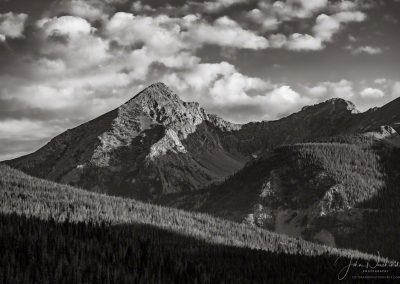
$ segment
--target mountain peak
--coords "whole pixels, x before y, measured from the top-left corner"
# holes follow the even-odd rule
[[[329,103],[335,106],[336,107],[344,108],[352,113],[359,113],[354,103],[350,101],[340,98],[333,98],[331,99],[326,101],[325,103]]]
[[[155,83],[154,83],[147,87],[145,90],[148,89],[153,89],[169,91],[171,92],[170,88],[164,83],[162,82],[157,82]]]
[[[179,97],[165,84],[161,82],[157,82],[152,84],[146,88],[144,89],[135,96],[134,96],[132,100],[136,100],[140,98],[146,97],[146,100],[150,100],[155,101],[163,100],[166,98],[175,100],[180,101]]]
[[[314,110],[315,112],[315,109],[326,111],[332,111],[336,112],[338,111],[343,112],[343,111],[352,113],[353,114],[359,113],[359,112],[354,104],[350,101],[340,98],[333,98],[326,101],[311,106],[307,106],[302,109],[302,111],[309,110]]]

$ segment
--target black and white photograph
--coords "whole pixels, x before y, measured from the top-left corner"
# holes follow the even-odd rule
[[[400,283],[400,0],[0,0],[0,284],[117,283],[169,284],[238,283]]]

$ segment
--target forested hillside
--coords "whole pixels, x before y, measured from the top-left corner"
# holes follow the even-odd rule
[[[373,132],[362,135],[351,135],[314,139],[307,142],[277,147],[266,156],[255,161],[224,182],[209,187],[201,192],[167,196],[157,200],[161,204],[189,210],[205,212],[234,221],[248,223],[280,233],[338,247],[354,248],[371,253],[376,253],[398,259],[400,252],[396,245],[399,235],[392,225],[393,220],[398,220],[399,213],[399,164],[400,154],[398,146],[399,134],[386,131],[382,132]]]
[[[356,255],[367,258],[370,256],[350,251],[343,251],[283,236],[255,227],[219,219],[206,214],[195,213],[143,203],[130,199],[126,199],[97,194],[81,190],[28,176],[18,171],[5,166],[0,166],[1,175],[0,182],[0,197],[2,201],[0,208],[2,214],[16,214],[28,217],[37,218],[45,221],[52,220],[56,222],[88,223],[113,225],[122,224],[141,224],[150,225],[184,235],[189,236],[212,243],[260,249],[268,251],[281,251],[286,253],[297,254],[315,255],[327,253],[342,255]]]
[[[289,283],[295,279],[295,283],[307,282],[323,275],[326,283],[337,281],[338,267],[347,265],[350,257],[379,262],[379,258],[354,251],[339,250],[275,234],[259,228],[222,220],[203,214],[187,212],[89,192],[31,177],[5,166],[0,166],[0,187],[1,210],[0,225],[1,233],[0,240],[0,279],[5,283],[69,283],[110,283],[114,282],[127,283],[137,282],[142,283],[186,283],[190,282],[213,283],[217,282],[240,283]],[[336,268],[335,260],[341,258]]]
[[[327,254],[318,256],[290,255],[282,253],[212,244],[147,225],[117,225],[111,226],[104,224],[100,226],[90,223],[58,223],[53,220],[47,222],[32,218],[21,217],[14,215],[0,215],[0,283],[78,283],[183,283],[304,283],[337,283],[338,279],[345,276],[345,282],[350,281],[353,276],[363,276],[362,268],[352,268],[346,276],[345,271],[350,259]],[[387,268],[391,275],[395,275],[395,268]],[[376,261],[370,261],[371,265],[375,265]],[[379,273],[369,273],[369,275],[379,275]],[[365,265],[365,260],[359,263]]]

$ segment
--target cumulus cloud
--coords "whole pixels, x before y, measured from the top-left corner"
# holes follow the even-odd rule
[[[379,54],[383,52],[382,48],[378,47],[366,46],[361,46],[356,48],[351,52],[354,54],[364,54],[375,55]]]
[[[300,34],[296,33],[291,35],[290,36],[286,44],[287,48],[290,50],[302,51],[303,50],[319,50],[323,48],[322,42],[319,38],[306,34]]]
[[[80,17],[90,21],[103,20],[108,19],[108,15],[113,13],[122,5],[127,4],[130,0],[53,0],[45,14],[48,17],[63,15],[68,15]]]
[[[145,12],[154,12],[155,10],[155,9],[151,7],[151,6],[147,4],[143,4],[142,1],[136,1],[132,3],[132,5],[131,10],[138,13]]]
[[[362,6],[358,3],[346,1],[336,2],[329,2],[326,0],[314,0],[310,1],[302,0],[291,0],[286,2],[280,1],[270,2],[260,1],[257,8],[249,11],[246,15],[247,18],[261,26],[261,30],[265,32],[276,30],[280,28],[283,23],[300,19],[309,19],[316,17],[314,25],[310,33],[301,33],[297,32],[287,35],[282,33],[274,34],[269,36],[270,46],[274,48],[284,48],[295,51],[320,50],[324,48],[326,43],[333,41],[333,36],[343,29],[344,25],[353,22],[361,22],[366,19],[366,15],[363,11],[356,10]],[[325,13],[330,11],[330,15]]]
[[[252,49],[264,49],[268,47],[268,41],[263,36],[259,36],[248,30],[243,29],[238,23],[225,16],[220,18],[219,18],[211,25],[203,22],[189,26],[188,34],[192,39],[192,40],[201,44],[213,44],[228,47]]]
[[[248,4],[257,1],[255,0],[219,0],[197,1],[198,0],[193,1],[189,0],[190,1],[185,1],[183,5],[178,6],[174,6],[170,4],[166,4],[159,9],[170,14],[178,15],[199,14],[214,14],[219,13],[233,6],[241,4]],[[138,7],[141,3],[140,2],[142,1],[138,1],[133,3]],[[148,12],[148,9],[142,11]],[[140,3],[136,4],[135,3]]]
[[[304,34],[294,33],[288,37],[283,34],[274,34],[269,37],[270,46],[273,48],[285,48],[289,50],[298,51],[313,51],[320,50],[324,48],[323,41],[313,36],[308,34]]]
[[[42,19],[37,22],[37,27],[41,37],[40,54],[44,55],[50,58],[56,58],[60,60],[70,67],[75,69],[88,68],[99,64],[109,58],[108,50],[109,48],[109,42],[94,34],[95,30],[88,21],[82,18],[74,16],[60,16],[62,17],[46,18]]]
[[[203,5],[202,6],[205,11],[213,13],[218,12],[223,9],[239,4],[248,2],[248,0],[217,0],[213,1],[205,1],[199,5]]]
[[[64,14],[79,17],[91,21],[102,19],[106,17],[104,9],[106,9],[105,2],[101,1],[91,0],[65,0],[63,1],[55,1],[48,12],[49,16],[56,16]]]
[[[190,70],[169,74],[164,76],[163,81],[170,85],[175,87],[185,100],[193,100],[198,101],[210,111],[219,113],[229,120],[237,122],[246,122],[251,120],[270,119],[290,113],[311,102],[309,98],[303,97],[295,91],[289,86],[270,83],[261,79],[247,76],[239,72],[233,65],[225,62],[210,64],[201,64]]]
[[[385,95],[382,90],[377,89],[373,88],[367,88],[363,90],[362,90],[360,94],[362,98],[378,99],[382,98]]]
[[[341,80],[337,82],[331,82],[327,81],[325,82],[321,82],[314,86],[306,88],[307,93],[311,95],[320,99],[341,98],[348,100],[352,100],[354,98],[355,94],[353,83],[347,80]]]
[[[317,17],[315,25],[313,29],[315,36],[323,41],[327,41],[327,42],[331,41],[333,36],[342,28],[343,24],[347,23],[356,22],[361,22],[365,20],[367,15],[362,12],[358,11],[345,11],[332,15],[321,14]]]
[[[312,17],[314,14],[323,9],[328,5],[328,0],[290,0],[286,1],[258,1],[258,7],[250,11],[245,16],[252,21],[260,25],[264,31],[272,30],[276,30],[282,23],[296,19],[303,19]]]
[[[6,38],[16,39],[14,38],[20,38],[24,36],[23,33],[25,29],[25,24],[28,18],[28,15],[23,13],[18,14],[11,12],[3,14],[0,14],[0,40],[5,42]]]
[[[374,83],[379,85],[383,85],[387,83],[389,81],[385,78],[378,78],[374,80]]]
[[[342,11],[332,15],[320,14],[316,19],[312,30],[312,34],[293,33],[288,36],[281,33],[269,35],[269,43],[272,48],[283,48],[295,51],[315,51],[324,49],[327,42],[331,42],[333,40],[333,36],[339,32],[343,27],[344,24],[355,22],[361,22],[366,19],[366,15],[359,11]],[[259,13],[253,10],[251,13]]]
[[[244,29],[235,21],[225,16],[217,19],[211,24],[205,21],[198,16],[192,15],[188,15],[182,18],[175,18],[164,15],[160,15],[155,17],[143,16],[136,16],[132,14],[120,12],[114,15],[111,19],[107,26],[107,33],[113,39],[125,45],[129,44],[144,43],[162,50],[173,51],[200,47],[206,44],[210,44],[225,47],[230,47],[242,49],[264,49],[268,47],[268,41],[264,37],[256,35],[254,32]]]
[[[84,19],[79,17],[71,16],[61,16],[63,17],[47,18],[41,19],[37,24],[40,29],[44,32],[47,37],[57,36],[78,37],[82,35],[87,35],[91,33],[92,29],[91,24]]]

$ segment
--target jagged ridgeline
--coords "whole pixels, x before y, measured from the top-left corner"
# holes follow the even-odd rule
[[[29,176],[6,166],[0,166],[0,253],[0,279],[4,283],[58,283],[63,281],[71,283],[156,283],[186,283],[190,282],[209,283],[247,283],[284,282],[309,283],[310,279],[322,280],[326,283],[336,282],[340,270],[348,264],[351,257],[364,262],[387,261],[355,251],[335,249],[275,234],[256,227],[226,221],[202,214],[189,212],[142,203],[137,201],[93,193]],[[354,269],[348,276],[361,271]]]

